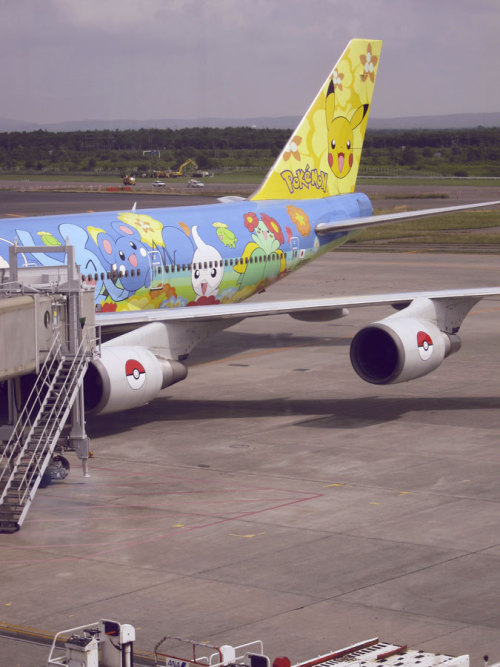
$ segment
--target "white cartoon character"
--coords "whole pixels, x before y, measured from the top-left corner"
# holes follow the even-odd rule
[[[202,305],[220,303],[216,298],[217,292],[223,276],[223,266],[222,257],[215,247],[209,245],[204,242],[199,235],[197,226],[193,226],[191,232],[196,248],[193,255],[192,262],[192,287],[197,296],[195,300],[187,305]]]

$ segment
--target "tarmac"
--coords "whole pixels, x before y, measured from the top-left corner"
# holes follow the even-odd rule
[[[349,342],[360,327],[392,312],[385,307],[354,309],[347,318],[328,323],[303,323],[286,316],[249,319],[203,342],[190,357],[188,380],[165,390],[148,406],[121,414],[91,418],[86,422],[95,455],[90,466],[91,477],[85,480],[75,457],[68,479],[40,491],[20,532],[0,537],[0,622],[50,633],[106,618],[137,626],[136,649],[148,652],[165,633],[217,644],[240,644],[260,638],[268,656],[288,655],[294,663],[371,637],[436,652],[471,655],[472,665],[481,665],[483,654],[500,661],[500,385],[500,298],[480,301],[461,327],[462,349],[428,377],[384,388],[362,382],[349,365]],[[257,298],[273,299],[499,285],[500,256],[342,252],[322,257]],[[26,667],[45,665],[47,649],[0,637],[0,665]]]

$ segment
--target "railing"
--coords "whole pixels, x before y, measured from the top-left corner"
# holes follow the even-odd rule
[[[19,415],[11,435],[0,458],[0,486],[7,474],[11,475],[17,462],[13,459],[18,459],[20,454],[20,443],[26,431],[26,427],[30,426],[27,436],[29,440],[36,418],[39,414],[47,394],[47,389],[52,384],[55,371],[61,361],[61,351],[62,347],[59,332],[55,332],[45,363],[41,367],[37,380],[29,395],[24,408]],[[3,500],[8,488],[6,487],[0,497],[0,505]]]
[[[65,641],[79,630],[89,630],[91,633],[94,627],[96,636],[99,625],[99,622],[95,622],[90,624],[79,626],[58,632],[54,637],[48,659],[47,665],[67,665],[67,658],[65,649],[59,645],[64,641]],[[64,653],[59,655],[55,655],[56,651],[64,651]]]
[[[40,480],[35,479],[44,471],[50,460],[53,450],[51,446],[59,436],[68,416],[79,389],[81,377],[88,363],[88,357],[85,353],[86,340],[83,338],[75,355],[68,359],[62,359],[60,366],[54,377],[54,381],[50,390],[47,394],[47,401],[51,396],[53,388],[57,385],[57,394],[56,399],[49,412],[44,415],[42,432],[33,433],[42,420],[36,422],[31,431],[32,438],[28,437],[24,453],[23,462],[27,469],[17,488],[19,505],[23,506],[29,493],[36,490]],[[32,440],[36,441],[36,447],[31,449]],[[57,383],[62,373],[62,384]],[[69,366],[63,366],[69,360]],[[25,455],[29,452],[30,458]],[[48,405],[46,401],[44,408]]]
[[[231,663],[237,663],[244,666],[245,653],[248,653],[248,647],[255,647],[255,653],[259,655],[263,655],[263,642],[258,640],[234,647],[212,645],[206,642],[200,642],[175,636],[165,635],[154,647],[155,660],[158,665],[159,659],[163,659],[165,665],[175,665],[184,663],[187,665],[195,667],[219,667]],[[159,651],[160,646],[168,640],[179,642],[191,645],[192,658],[183,657]],[[212,653],[209,657],[205,656],[197,656],[196,651],[197,647],[203,650],[210,649],[215,649],[215,653]],[[242,649],[247,649],[243,654]]]
[[[20,414],[0,461],[0,486],[4,480],[4,486],[0,501],[1,505],[8,493],[12,499],[17,491],[18,506],[24,507],[28,494],[32,493],[32,498],[41,480],[41,476],[49,462],[57,439],[61,433],[79,389],[91,352],[90,340],[95,341],[95,333],[92,337],[87,329],[75,353],[70,355],[64,356],[59,334],[55,335],[46,361],[29,396],[25,407]],[[6,478],[7,474],[11,478],[22,465],[25,472],[14,489]],[[22,445],[21,443],[27,428],[29,429]]]

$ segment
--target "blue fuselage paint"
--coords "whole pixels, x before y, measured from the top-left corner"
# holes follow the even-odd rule
[[[372,214],[372,207],[367,195],[357,193],[319,199],[292,201],[277,200],[257,201],[247,200],[206,205],[9,219],[0,219],[0,266],[7,266],[10,247],[16,239],[19,246],[41,246],[41,252],[18,254],[18,266],[52,266],[63,262],[61,253],[51,253],[51,246],[69,244],[75,247],[76,260],[85,282],[95,284],[96,309],[137,309],[240,301],[326,251],[346,241],[350,234],[342,232],[318,236],[314,230],[318,223],[345,220]]]

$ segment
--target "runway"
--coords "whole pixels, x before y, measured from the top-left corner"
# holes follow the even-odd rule
[[[372,637],[450,655],[469,653],[475,666],[485,653],[500,661],[500,474],[499,299],[478,303],[461,328],[463,348],[431,375],[406,384],[380,387],[361,382],[349,365],[349,342],[359,327],[391,312],[384,308],[360,308],[344,319],[329,323],[302,323],[285,316],[248,320],[203,342],[190,357],[188,380],[163,391],[148,407],[117,415],[92,418],[86,423],[95,450],[90,479],[83,479],[75,458],[69,478],[40,492],[19,534],[0,535],[0,622],[52,632],[104,618],[136,625],[138,650],[149,650],[166,633],[219,643],[239,644],[260,638],[268,655],[288,655],[293,662]],[[500,256],[331,253],[278,284],[258,299],[275,299],[455,287],[499,285]],[[29,667],[43,663],[45,649],[1,638],[2,664]]]

